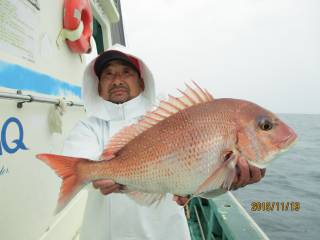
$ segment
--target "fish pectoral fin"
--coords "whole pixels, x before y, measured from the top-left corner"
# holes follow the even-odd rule
[[[227,189],[223,189],[219,188],[221,189],[216,189],[208,192],[204,192],[198,195],[198,196],[203,198],[210,199],[223,194],[228,191]]]
[[[153,204],[157,204],[158,205],[165,196],[165,194],[163,193],[148,193],[136,191],[129,191],[129,190],[123,193],[127,194],[126,195],[139,204],[145,206],[149,206]]]
[[[199,194],[210,192],[214,190],[223,189],[229,189],[232,183],[236,173],[235,170],[235,166],[237,159],[238,155],[231,151],[226,151],[224,155],[222,156],[225,158],[223,163],[220,166],[213,170],[212,174],[202,183],[194,193],[194,195],[201,195]]]
[[[194,195],[199,196],[204,193],[213,191],[213,189],[216,190],[221,189],[224,184],[225,180],[227,176],[228,172],[226,169],[219,169],[216,171],[203,182],[193,194]]]

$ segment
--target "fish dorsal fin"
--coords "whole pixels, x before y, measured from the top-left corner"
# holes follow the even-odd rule
[[[145,130],[140,126],[138,126],[138,123],[125,127],[118,132],[118,133],[114,135],[106,146],[100,158],[100,160],[109,160],[113,157],[115,157],[117,152],[125,145]]]
[[[213,101],[214,99],[210,93],[206,90],[201,88],[196,82],[192,81],[194,85],[193,88],[186,84],[186,91],[177,90],[183,95],[180,97],[176,97],[169,95],[167,100],[161,100],[159,106],[155,110],[147,112],[141,120],[136,123],[124,128],[119,132],[115,134],[105,148],[103,153],[100,158],[102,160],[110,159],[110,156],[115,156],[118,151],[129,142],[143,132],[157,124],[163,120],[173,115],[178,112],[190,107],[203,103]]]

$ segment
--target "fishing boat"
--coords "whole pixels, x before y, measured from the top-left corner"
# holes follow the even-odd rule
[[[34,157],[40,152],[60,153],[64,138],[78,120],[85,117],[85,111],[81,99],[81,84],[82,74],[87,62],[114,43],[125,45],[120,1],[106,0],[53,1],[37,0],[0,0],[0,9],[0,134],[0,239],[11,240],[19,239],[35,240],[65,239],[70,240],[78,239],[87,197],[87,191],[83,189],[61,213],[53,215],[61,182],[52,171]],[[193,198],[186,209],[192,239],[269,239],[244,209],[234,196],[229,192],[212,200]]]

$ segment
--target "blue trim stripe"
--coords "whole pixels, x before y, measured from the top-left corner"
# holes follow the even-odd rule
[[[15,89],[32,91],[44,94],[52,95],[57,96],[75,95],[79,97],[81,96],[81,88],[75,85],[70,84],[54,78],[48,75],[36,72],[18,65],[4,62],[0,60],[0,87],[3,87]]]

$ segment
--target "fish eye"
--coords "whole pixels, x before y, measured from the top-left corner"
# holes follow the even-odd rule
[[[260,121],[259,119],[258,125],[260,129],[264,131],[268,131],[272,129],[273,128],[273,124],[270,120],[266,119],[261,119]]]

